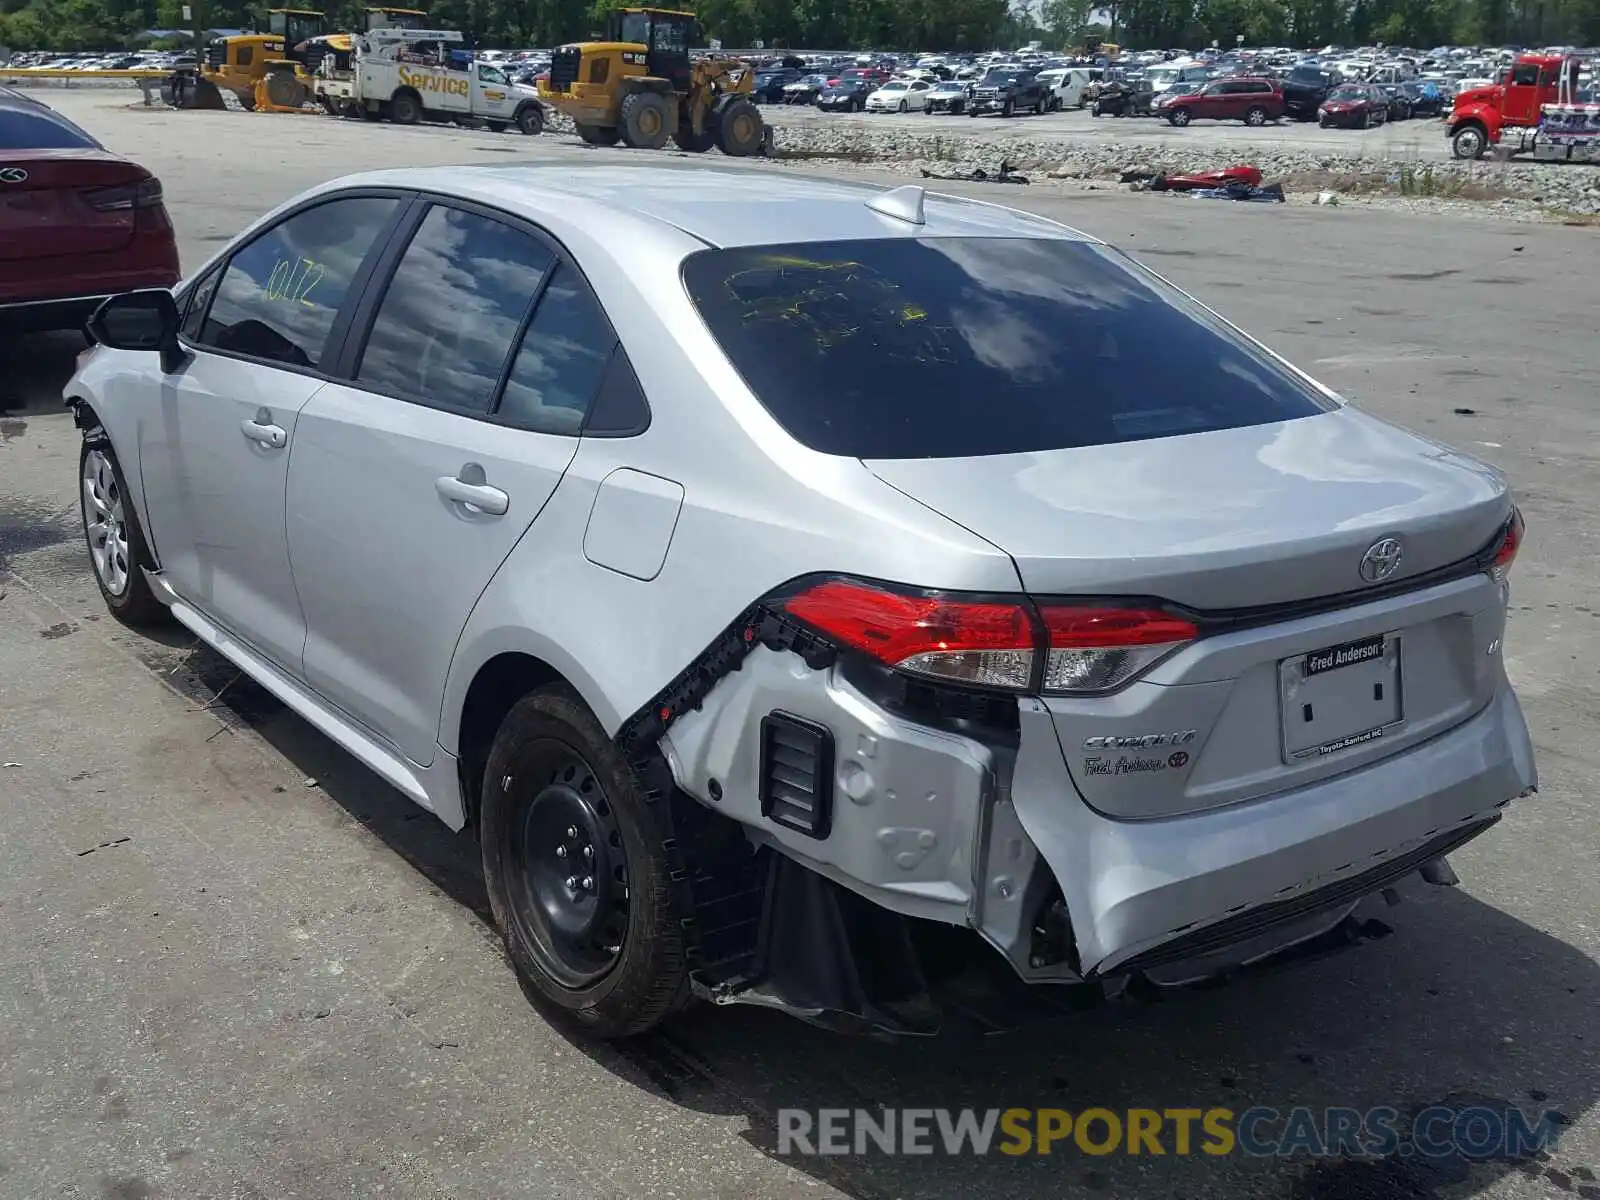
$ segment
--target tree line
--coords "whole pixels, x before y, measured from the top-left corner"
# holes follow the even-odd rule
[[[1044,0],[1040,11],[1019,0],[705,0],[696,6],[708,34],[729,47],[910,50],[985,50],[1037,41],[1052,49],[1069,49],[1092,35],[1133,47],[1197,48],[1209,45],[1405,45],[1427,48],[1442,44],[1497,45],[1600,44],[1600,0],[1112,0]],[[144,30],[189,28],[181,15],[182,0],[0,0],[0,44],[19,49],[93,50],[145,45]],[[502,47],[550,46],[591,36],[604,28],[605,0],[410,0],[416,7],[427,7],[438,26],[463,29],[478,45]],[[265,18],[262,10],[240,0],[190,0],[207,28],[242,28]],[[328,12],[332,28],[360,28],[361,8],[342,1]],[[1097,15],[1111,17],[1109,26],[1090,24]],[[316,0],[292,0],[301,7],[316,7]]]

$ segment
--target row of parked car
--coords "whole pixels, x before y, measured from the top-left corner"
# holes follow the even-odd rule
[[[825,111],[950,113],[974,117],[987,113],[1007,117],[1028,112],[1040,114],[1087,106],[1090,89],[1103,73],[1095,68],[1067,67],[1038,71],[1009,67],[994,67],[975,79],[943,78],[933,70],[914,70],[896,76],[878,67],[847,68],[834,75],[778,69],[758,72],[753,95],[757,102],[814,105]]]
[[[1393,120],[1443,115],[1449,103],[1439,89],[1412,81],[1401,83],[1337,83],[1308,99],[1272,77],[1227,77],[1200,83],[1177,83],[1151,100],[1150,112],[1176,126],[1186,126],[1196,119],[1239,120],[1247,125],[1258,126],[1287,117],[1298,119],[1316,119],[1321,127],[1367,128]],[[1099,116],[1109,107],[1106,99],[1095,97],[1094,113]],[[1136,107],[1119,98],[1123,107]]]

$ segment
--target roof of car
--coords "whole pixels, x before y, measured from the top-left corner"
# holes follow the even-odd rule
[[[341,178],[332,187],[380,186],[413,188],[477,201],[538,221],[540,213],[558,209],[568,221],[581,212],[583,220],[600,225],[610,216],[660,223],[716,247],[909,236],[1029,237],[1084,241],[1098,240],[1047,218],[987,202],[932,192],[925,193],[923,225],[899,220],[869,208],[867,202],[888,190],[880,185],[756,169],[689,164],[575,166],[564,162],[535,165],[480,165],[382,171]]]

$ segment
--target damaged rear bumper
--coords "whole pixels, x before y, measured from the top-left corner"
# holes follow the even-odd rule
[[[1424,868],[1494,824],[1507,802],[1537,786],[1532,751],[1520,708],[1509,686],[1473,718],[1404,754],[1268,798],[1181,816],[1143,820],[1112,819],[1089,808],[1072,785],[1048,709],[1035,699],[1017,701],[1017,727],[1004,737],[933,726],[886,705],[837,665],[810,667],[797,655],[761,648],[722,681],[700,709],[684,714],[661,743],[679,788],[743,826],[748,838],[828,886],[852,893],[849,921],[831,916],[825,925],[861,928],[864,910],[973,929],[1008,961],[1015,978],[1029,984],[1068,984],[1144,976],[1159,984],[1187,982],[1263,959],[1340,925],[1357,902]],[[707,990],[719,999],[774,1004],[808,1017],[831,1005],[812,997],[800,1004],[761,954],[784,943],[783,925],[811,922],[821,893],[810,888],[793,923],[770,893],[760,915],[764,932],[749,961],[721,973]],[[820,807],[815,820],[784,817],[765,801],[773,771],[797,768],[769,761],[765,722],[776,714],[816,737],[808,790]],[[859,952],[841,944],[840,963]],[[814,939],[804,959],[823,953]]]
[[[1490,826],[1509,801],[1537,786],[1530,739],[1515,694],[1504,686],[1484,710],[1459,726],[1400,755],[1266,799],[1178,817],[1139,821],[1104,818],[1062,787],[1060,754],[1044,706],[1024,701],[1022,744],[1009,796],[1019,828],[1059,884],[1076,954],[1051,963],[1016,942],[1001,946],[1026,979],[1090,978],[1214,957],[1233,948],[1233,964],[1270,953],[1335,921],[1354,903],[1457,847]],[[991,857],[980,928],[997,944],[1016,921],[995,921],[994,881],[1003,866]]]

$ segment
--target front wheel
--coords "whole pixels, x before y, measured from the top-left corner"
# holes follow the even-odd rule
[[[907,101],[903,100],[899,102],[897,111],[902,114],[908,112],[908,106]]]
[[[483,783],[480,836],[484,877],[493,915],[515,968],[533,993],[600,1037],[625,1037],[647,1030],[687,1001],[687,967],[683,922],[666,850],[669,839],[662,799],[650,799],[622,754],[579,698],[563,685],[533,691],[510,709],[491,747]]]
[[[1011,118],[1014,114],[1014,104],[1012,100],[1008,99],[1004,102],[1000,116],[1003,118]]]
[[[110,613],[125,624],[136,626],[154,623],[165,617],[168,609],[154,596],[142,568],[153,565],[115,454],[103,433],[93,433],[84,440],[80,453],[80,507],[87,546],[99,591]]]
[[[1185,127],[1190,124],[1192,117],[1190,111],[1184,108],[1177,108],[1172,111],[1169,116],[1169,120],[1172,125],[1178,127]]]
[[[1483,129],[1474,123],[1460,126],[1452,136],[1451,147],[1453,157],[1463,160],[1470,160],[1480,158],[1487,148],[1487,138]]]

